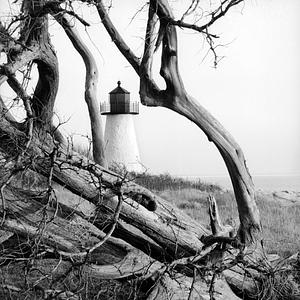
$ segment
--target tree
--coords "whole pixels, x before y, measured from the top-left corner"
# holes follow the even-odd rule
[[[143,56],[140,60],[127,45],[110,19],[107,9],[101,0],[80,1],[95,7],[103,24],[116,46],[134,69],[140,79],[140,98],[144,105],[166,107],[184,116],[196,124],[216,146],[225,162],[232,182],[237,203],[240,223],[237,233],[233,236],[232,229],[221,225],[214,199],[210,198],[212,234],[202,226],[148,190],[135,184],[129,177],[117,174],[106,169],[102,132],[96,99],[97,69],[93,56],[70,21],[71,16],[87,26],[85,21],[72,10],[72,1],[23,0],[20,7],[20,13],[12,18],[9,24],[0,24],[0,51],[6,54],[7,61],[0,67],[0,85],[6,81],[23,102],[26,118],[20,122],[16,120],[4,101],[0,98],[1,169],[2,229],[6,231],[2,243],[9,243],[14,233],[23,238],[29,239],[31,248],[26,250],[26,270],[25,283],[32,288],[41,287],[44,293],[66,293],[47,289],[32,273],[34,263],[47,279],[51,274],[56,276],[54,283],[80,266],[81,271],[97,278],[129,278],[134,275],[145,282],[153,282],[147,299],[167,298],[172,288],[180,291],[179,299],[185,297],[198,299],[196,293],[206,295],[206,284],[196,280],[197,275],[210,280],[209,296],[234,300],[232,292],[216,275],[222,273],[236,290],[244,290],[249,294],[257,292],[256,285],[260,280],[259,275],[260,269],[249,261],[246,254],[263,259],[263,254],[260,247],[261,229],[259,214],[255,201],[254,187],[241,148],[216,119],[186,92],[178,66],[176,26],[197,31],[205,36],[217,61],[217,56],[213,41],[217,37],[210,32],[210,27],[227,13],[232,7],[241,4],[243,0],[226,0],[213,7],[202,25],[186,23],[184,17],[194,12],[201,3],[193,0],[180,20],[175,20],[168,0],[152,0],[147,4],[148,13]],[[49,16],[53,17],[62,27],[85,63],[86,69],[85,100],[88,106],[92,133],[94,162],[70,150],[59,129],[52,124],[53,108],[58,87],[59,73],[56,55],[49,36],[48,25]],[[26,178],[35,177],[39,174],[45,177],[47,183],[43,190],[27,189],[17,180],[22,172]],[[166,83],[166,89],[160,89],[153,78],[152,67],[154,52],[161,47],[161,61],[160,74]],[[55,195],[52,182],[58,183],[80,197],[71,202]],[[29,95],[24,84],[33,65],[37,66],[38,80],[33,95]],[[8,290],[18,291],[18,287],[11,287],[12,278],[7,276]],[[2,263],[15,266],[17,256]],[[16,74],[21,70],[24,75],[21,83]],[[49,263],[53,263],[50,272],[45,261]],[[244,278],[245,274],[252,276],[254,280]],[[109,265],[96,265],[102,260]]]

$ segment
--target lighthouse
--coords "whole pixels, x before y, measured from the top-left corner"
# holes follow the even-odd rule
[[[132,116],[139,114],[139,101],[130,101],[130,94],[128,91],[121,87],[121,82],[117,81],[118,86],[110,92],[108,101],[100,104],[100,110],[101,114],[106,116],[106,122],[104,138],[105,144],[105,153],[107,161],[109,167],[116,165],[123,166],[129,171],[139,172],[143,172],[144,170],[141,164],[138,146],[133,119]]]

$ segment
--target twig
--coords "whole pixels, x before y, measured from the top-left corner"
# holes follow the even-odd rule
[[[101,177],[101,182],[102,186],[111,190],[114,194],[118,195],[119,191],[124,195],[126,195],[146,208],[151,211],[156,211],[157,205],[156,196],[152,192],[145,188],[137,185],[122,176],[111,171],[107,170],[92,162],[88,160],[77,159],[73,155],[72,159],[60,157],[57,158],[57,160],[61,165],[62,169],[65,162],[73,166],[78,167],[89,172],[89,173],[97,178]],[[105,175],[113,175],[118,180],[111,180]],[[143,201],[136,201],[141,200]]]
[[[95,0],[93,1],[97,9],[99,15],[108,33],[117,47],[127,60],[132,66],[138,75],[140,75],[140,61],[138,57],[136,56],[123,39],[111,20],[101,0]]]
[[[5,183],[1,186],[0,191],[2,206],[3,215],[2,218],[0,225],[0,227],[2,227],[5,221],[6,216],[7,212],[6,207],[6,201],[4,195],[4,190],[6,186],[10,183],[14,175],[14,174],[12,171],[10,175],[8,178]]]
[[[48,272],[50,273],[42,276],[33,283],[33,287],[36,287],[42,280],[46,279],[52,275],[58,268],[62,262],[61,256],[59,260],[57,263],[51,271],[52,272]]]
[[[215,243],[223,243],[228,244],[234,247],[235,248],[239,248],[243,246],[241,242],[239,241],[237,237],[218,236],[212,236],[214,235],[209,236],[205,236],[203,235],[200,239],[200,240],[205,246],[209,246]]]
[[[212,38],[219,38],[219,36],[214,34],[209,33],[208,31],[208,27],[206,26],[199,26],[195,24],[192,24],[184,22],[181,20],[175,20],[171,18],[167,18],[167,20],[168,24],[178,26],[178,27],[190,29],[196,31]]]
[[[192,294],[193,292],[196,279],[197,272],[197,268],[195,266],[193,269],[193,278],[190,290],[188,297],[188,299],[186,300],[191,300],[192,298]]]
[[[33,114],[30,103],[30,98],[25,91],[22,86],[18,81],[13,74],[8,74],[10,73],[6,71],[6,75],[8,76],[8,83],[17,94],[23,100],[24,106],[26,111],[29,124],[28,123],[27,140],[25,147],[18,156],[16,160],[16,164],[17,168],[23,156],[28,149],[32,140],[33,132]],[[0,191],[2,204],[3,214],[2,218],[1,225],[2,226],[5,220],[6,214],[6,207],[4,193],[4,189],[10,182],[15,174],[16,170],[16,169],[11,171],[11,173],[8,179],[1,187]]]
[[[183,14],[181,18],[181,20],[182,22],[184,18],[189,15],[195,11],[200,1],[201,0],[192,0],[191,4],[190,5],[187,9]]]
[[[16,286],[5,284],[1,284],[3,285],[0,285],[2,289],[6,289],[10,290],[14,292],[20,292],[21,290],[21,289],[16,287]]]
[[[61,10],[63,11],[72,16],[73,16],[80,22],[85,26],[87,26],[87,27],[91,25],[86,21],[73,11],[67,10]]]
[[[144,10],[144,9],[148,4],[149,3],[144,3],[135,13],[131,19],[129,23],[129,25],[130,25],[138,14]]]
[[[111,227],[111,228],[104,238],[91,248],[87,250],[89,251],[87,252],[91,253],[105,243],[111,236],[114,231],[119,219],[119,216],[121,211],[123,200],[123,195],[121,192],[118,196],[118,202],[113,218],[113,223]]]
[[[120,213],[121,211],[123,200],[123,195],[120,191],[120,193],[118,196],[118,202],[113,218],[113,222],[111,227],[109,231],[103,239],[102,239],[92,247],[88,248],[83,252],[71,253],[63,251],[58,251],[58,255],[59,254],[63,257],[65,257],[71,259],[75,258],[86,257],[106,242],[111,236],[115,229],[118,222]]]
[[[11,33],[9,31],[9,27],[15,22],[23,19],[25,18],[19,18],[17,19],[12,21],[6,29],[0,22],[0,33],[1,43],[3,46],[3,40],[8,40],[12,42],[17,45],[19,45],[24,49],[28,50],[32,52],[33,50],[31,49],[23,43],[13,38]],[[17,47],[13,47],[10,44],[8,49],[7,50],[5,46],[4,49],[4,51],[11,51],[14,50],[12,49]]]
[[[216,275],[216,273],[213,273],[212,278],[210,282],[209,292],[210,300],[215,300],[214,295],[214,287]]]
[[[19,156],[20,158],[27,151],[32,140],[33,132],[33,123],[34,115],[30,104],[31,98],[13,74],[7,74],[8,78],[8,83],[11,87],[23,101],[25,110],[27,115],[28,122],[27,141],[27,142],[23,151],[22,152]]]

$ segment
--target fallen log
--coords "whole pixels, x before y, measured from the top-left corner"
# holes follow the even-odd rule
[[[184,284],[187,288],[181,290],[181,296],[195,300],[200,294],[203,299],[219,294],[220,299],[235,299],[216,290],[217,282],[222,283],[222,290],[226,290],[228,286],[224,279],[235,292],[246,291],[247,296],[253,293],[255,285],[260,284],[260,272],[245,264],[240,266],[236,260],[239,251],[232,251],[225,260],[224,254],[233,238],[227,236],[232,229],[224,227],[218,216],[217,210],[212,209],[211,222],[215,235],[208,238],[202,238],[211,232],[185,214],[148,190],[134,183],[130,179],[114,173],[101,167],[84,157],[56,143],[49,137],[45,140],[33,137],[22,157],[14,155],[18,148],[22,148],[24,141],[22,133],[17,130],[0,126],[1,134],[6,142],[0,144],[1,168],[1,186],[2,206],[0,212],[3,222],[2,229],[33,241],[39,240],[39,244],[45,247],[33,259],[43,261],[42,256],[46,252],[57,264],[61,258],[67,269],[80,265],[85,272],[98,279],[136,277],[149,283],[148,297],[153,300],[159,294],[165,299],[173,288],[179,291]],[[37,191],[24,189],[21,185],[14,185],[14,177],[25,170],[45,176],[47,183],[45,188]],[[60,196],[53,186],[53,181],[76,195],[72,200]],[[202,280],[214,277],[213,289],[205,289]],[[246,254],[254,258],[262,257],[260,249],[252,248],[252,252]],[[193,272],[195,268],[202,270],[198,275],[201,280],[196,280]],[[134,201],[143,197],[147,202]],[[225,275],[218,282],[216,278],[222,274]],[[237,276],[245,277],[242,282]],[[244,285],[249,278],[249,285]],[[120,207],[120,196],[123,202]],[[118,210],[118,218],[114,217]],[[9,241],[9,237],[2,242]],[[100,242],[107,238],[105,243]]]
[[[93,246],[104,240],[107,235],[92,224],[76,214],[69,214],[67,219],[59,207],[45,206],[45,202],[40,199],[31,198],[23,192],[15,190],[6,189],[5,196],[8,212],[2,228],[19,236],[33,241],[29,255],[28,260],[35,251],[35,246],[38,242],[41,249],[36,249],[39,253],[35,253],[37,259],[47,254],[51,254],[55,257],[78,264],[85,262],[89,263],[83,267],[95,277],[102,279],[111,279],[142,275],[151,274],[157,269],[161,268],[161,264],[139,250],[122,240],[109,236],[108,240],[92,251]],[[7,257],[2,256],[0,260],[6,264],[18,260],[18,257]]]
[[[139,193],[148,197],[155,201],[157,207],[154,212],[139,204],[128,196],[124,201],[120,214],[120,220],[137,228],[156,243],[153,247],[153,249],[157,248],[157,244],[165,251],[161,255],[162,260],[169,256],[179,257],[186,256],[190,256],[197,253],[202,248],[203,244],[200,240],[202,235],[208,235],[209,231],[203,226],[163,199],[155,195],[148,190],[119,175],[105,169],[89,160],[81,155],[69,151],[63,146],[56,145],[50,137],[43,139],[33,137],[31,142],[22,160],[22,165],[47,177],[52,173],[52,180],[95,205],[101,222],[101,212],[105,215],[114,211],[118,201],[115,195],[120,192],[127,194],[134,194]],[[15,152],[16,140],[22,141],[24,134],[11,126],[0,126],[2,131],[1,136],[6,138],[6,142],[2,145],[2,155],[8,160],[13,158],[7,154]],[[53,162],[53,155],[55,151],[57,158]],[[11,168],[18,168],[12,164]],[[1,122],[6,122],[2,118]],[[148,243],[150,248],[152,243]]]

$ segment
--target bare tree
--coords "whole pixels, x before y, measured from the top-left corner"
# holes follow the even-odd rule
[[[100,279],[116,279],[137,277],[139,281],[147,282],[150,287],[146,294],[149,299],[168,299],[173,290],[178,292],[178,299],[199,299],[200,295],[209,295],[210,299],[236,299],[227,282],[237,290],[252,296],[259,291],[262,269],[252,259],[269,264],[260,248],[261,230],[259,214],[255,201],[254,187],[242,151],[233,138],[209,112],[187,93],[179,72],[176,27],[188,28],[204,35],[216,60],[217,56],[214,46],[215,35],[210,32],[210,27],[227,13],[233,7],[240,4],[242,0],[223,0],[208,13],[202,24],[185,22],[185,17],[200,7],[200,1],[193,0],[179,21],[175,19],[167,0],[152,0],[147,4],[148,12],[143,55],[140,60],[128,46],[109,17],[108,10],[101,0],[80,1],[96,8],[104,26],[118,49],[127,60],[140,78],[140,97],[144,105],[166,107],[184,116],[196,124],[216,146],[225,162],[233,185],[240,221],[238,232],[233,236],[234,229],[222,224],[213,198],[209,198],[210,202],[211,232],[171,205],[145,188],[135,184],[131,178],[106,170],[102,131],[96,94],[98,72],[94,58],[69,18],[73,18],[87,26],[85,21],[72,10],[72,1],[23,0],[18,15],[13,16],[10,23],[0,25],[0,51],[6,54],[7,60],[0,68],[0,85],[6,81],[23,102],[26,119],[20,122],[16,120],[4,101],[0,99],[1,118],[0,123],[1,144],[0,149],[1,176],[0,180],[2,228],[6,233],[2,235],[1,243],[7,245],[16,236],[28,243],[29,249],[21,253],[26,265],[23,282],[31,292],[40,287],[45,297],[49,294],[56,296],[67,291],[46,288],[45,280],[52,277],[51,287],[65,279],[69,274],[80,268],[82,273]],[[58,87],[59,73],[56,55],[50,40],[48,28],[48,19],[50,15],[62,26],[71,42],[82,58],[86,66],[85,100],[88,106],[91,123],[94,162],[69,149],[58,128],[52,125],[53,109]],[[32,96],[16,75],[19,70],[27,77],[33,64],[37,66],[38,80]],[[161,90],[153,79],[152,68],[154,53],[161,46],[161,61],[160,74],[166,83],[166,89]],[[39,176],[38,182],[46,181],[43,189],[28,189],[16,179],[22,173],[28,178]],[[20,252],[2,259],[2,269],[19,266]],[[16,293],[22,290],[13,284],[14,280],[9,272],[5,272],[2,288]],[[78,197],[70,201],[55,192],[53,182],[62,185]],[[33,263],[45,275],[37,277],[33,273]]]
[[[200,32],[206,35],[210,43],[215,36],[209,33],[209,27],[221,17],[232,7],[241,3],[243,1],[224,1],[211,13],[208,22],[201,26],[185,23],[182,19],[178,21],[175,20],[170,6],[168,1],[150,1],[148,19],[145,40],[145,45],[143,57],[140,61],[130,49],[120,35],[108,15],[104,6],[101,1],[95,1],[98,12],[107,31],[118,48],[134,69],[140,78],[140,96],[143,104],[149,106],[160,106],[168,108],[188,118],[198,126],[216,146],[224,160],[231,178],[237,202],[241,224],[238,236],[242,243],[252,242],[256,239],[255,235],[260,232],[260,222],[259,213],[255,203],[254,186],[246,165],[246,161],[243,154],[242,150],[233,138],[212,115],[187,93],[183,84],[178,67],[177,42],[176,26],[186,27]],[[153,79],[152,68],[153,56],[154,52],[158,47],[162,48],[160,74],[164,79],[166,86],[166,90],[160,90]],[[159,22],[159,30],[158,35],[155,29]],[[196,6],[200,4],[193,1],[192,5]]]

